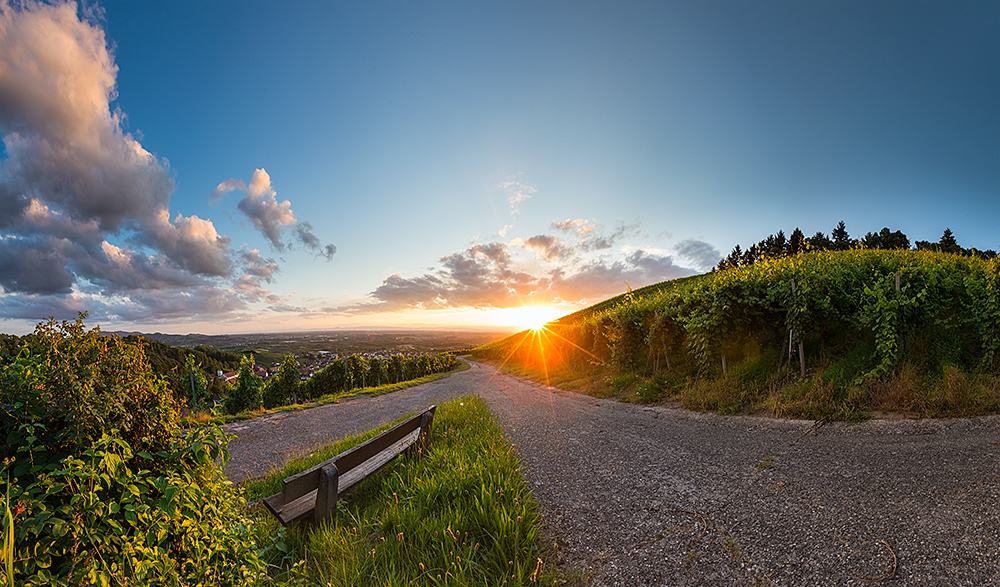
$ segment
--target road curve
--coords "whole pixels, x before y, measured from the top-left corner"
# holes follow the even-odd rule
[[[482,395],[516,447],[546,525],[546,539],[556,545],[555,562],[591,577],[591,585],[869,585],[884,578],[894,585],[1000,585],[1000,417],[965,420],[881,420],[849,425],[703,414],[660,407],[644,407],[567,392],[496,373],[492,367],[474,364],[472,369],[436,382],[377,398],[361,398],[312,410],[278,415],[226,426],[241,437],[231,443],[227,475],[235,481],[263,474],[282,463],[287,456],[460,395]]]

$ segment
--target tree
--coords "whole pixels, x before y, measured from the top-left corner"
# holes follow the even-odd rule
[[[343,391],[345,384],[345,361],[339,358],[332,361],[325,367],[311,376],[302,386],[304,396],[309,399],[313,399],[321,397],[325,395],[339,393]]]
[[[910,249],[910,242],[908,238],[905,234],[898,230],[892,232],[891,233],[887,227],[880,230],[880,237],[882,242],[883,248],[888,250],[897,249]]]
[[[861,241],[864,246],[869,249],[891,250],[896,249],[910,249],[910,242],[907,236],[899,230],[891,232],[888,227],[884,227],[879,233],[867,233]]]
[[[196,364],[194,354],[187,354],[185,361],[186,373],[191,409],[198,409],[208,397],[208,386],[206,378],[203,373],[200,364]]]
[[[717,270],[723,270],[740,266],[742,262],[743,253],[739,244],[737,244],[729,255],[721,260],[716,267]]]
[[[294,356],[289,354],[284,357],[277,374],[269,380],[265,386],[263,401],[265,408],[272,408],[289,404],[289,402],[298,403],[297,393],[300,380],[300,373],[299,366]]]
[[[831,235],[833,243],[833,248],[836,250],[848,250],[851,246],[851,241],[850,236],[848,233],[844,222],[840,221],[837,226],[832,232]]]
[[[813,236],[807,239],[806,240],[812,250],[830,250],[835,248],[834,244],[824,233],[820,231]]]
[[[395,354],[390,357],[388,361],[388,371],[394,378],[394,384],[404,380],[404,364],[403,355]]]
[[[237,414],[243,411],[259,409],[262,405],[263,380],[255,373],[255,362],[253,356],[249,354],[242,356],[236,384],[230,392],[225,401],[226,413]]]
[[[963,254],[963,249],[958,244],[950,228],[946,228],[938,244],[941,251],[944,252],[958,254]]]
[[[357,354],[352,354],[346,358],[345,363],[346,368],[345,387],[345,391],[356,388],[365,387],[367,366],[364,358]]]
[[[369,370],[375,387],[377,387],[381,385],[386,376],[385,361],[378,357],[373,357],[369,359]]]
[[[789,253],[793,255],[798,254],[805,251],[805,238],[803,232],[796,226],[789,239],[788,248]]]

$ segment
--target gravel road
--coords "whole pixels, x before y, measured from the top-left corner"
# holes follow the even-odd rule
[[[965,420],[877,420],[858,424],[822,423],[692,413],[684,410],[624,404],[554,389],[497,373],[492,367],[474,364],[472,369],[433,383],[378,398],[363,398],[301,412],[282,414],[226,426],[241,437],[232,442],[227,475],[235,481],[263,474],[283,462],[287,453],[300,453],[351,432],[364,430],[458,395],[477,394],[486,400],[516,447],[546,525],[547,541],[557,544],[557,562],[591,578],[591,586],[698,585],[870,585],[883,578],[890,585],[1000,585],[1000,417]]]

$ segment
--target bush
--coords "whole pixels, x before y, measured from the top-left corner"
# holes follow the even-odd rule
[[[175,436],[170,449],[154,454],[133,452],[125,441],[107,433],[79,455],[69,456],[56,463],[34,464],[27,473],[32,482],[24,484],[13,478],[9,489],[15,515],[14,550],[14,575],[19,585],[117,585],[245,584],[263,576],[264,570],[250,522],[242,512],[247,502],[223,480],[215,459],[224,457],[227,439],[218,427]],[[39,448],[33,442],[19,449],[25,461]]]
[[[78,454],[112,430],[135,450],[158,451],[167,447],[178,421],[176,406],[165,382],[152,374],[141,345],[128,343],[117,337],[103,337],[98,329],[86,330],[83,324],[84,313],[74,321],[58,323],[53,319],[39,325],[12,361],[0,370],[0,431],[6,440],[2,456],[9,457],[11,448],[27,444],[29,436],[43,453],[42,458],[54,461],[71,454]]]
[[[167,383],[152,374],[140,342],[101,336],[99,329],[85,330],[82,315],[74,323],[41,323],[12,360],[0,368],[0,426],[7,442],[2,449],[6,475],[0,479],[0,519],[12,520],[2,533],[14,543],[3,552],[13,552],[11,574],[17,585],[118,585],[245,584],[262,575],[257,542],[241,511],[246,501],[223,480],[218,462],[225,463],[227,438],[217,427],[185,434],[177,430],[177,414]]]

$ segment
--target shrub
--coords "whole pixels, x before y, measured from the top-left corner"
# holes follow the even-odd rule
[[[29,436],[41,454],[37,456],[49,462],[85,450],[96,440],[112,430],[134,450],[155,451],[166,448],[178,421],[176,407],[165,382],[152,374],[141,345],[125,342],[118,337],[103,337],[98,328],[87,331],[82,322],[87,314],[81,314],[75,321],[58,323],[53,319],[39,325],[14,359],[0,370],[0,430],[7,443],[2,449],[4,457],[10,456],[11,448],[27,444]]]
[[[225,411],[230,414],[237,414],[243,411],[257,409],[262,406],[263,398],[263,381],[255,372],[255,362],[252,355],[244,355],[241,359],[240,367],[235,385],[230,391],[224,402]]]
[[[119,585],[242,584],[251,582],[262,573],[257,541],[241,512],[246,502],[223,480],[218,462],[225,463],[227,438],[217,427],[184,434],[177,429],[177,415],[168,385],[151,372],[140,342],[101,336],[99,329],[85,330],[83,313],[75,322],[41,323],[12,360],[0,367],[0,429],[6,437],[3,453],[6,476],[0,480],[1,517],[10,521],[4,529],[4,565],[10,564],[10,576],[17,585]]]
[[[13,573],[18,585],[119,585],[244,584],[261,577],[265,569],[257,553],[257,542],[248,519],[241,512],[247,502],[223,480],[215,459],[225,458],[226,436],[216,427],[174,436],[170,448],[155,454],[133,452],[125,441],[107,433],[78,455],[67,456],[57,463],[35,463],[24,477],[33,480],[26,484],[15,478],[6,488],[15,504],[14,557]],[[34,441],[20,448],[16,463],[28,461],[37,448]]]

